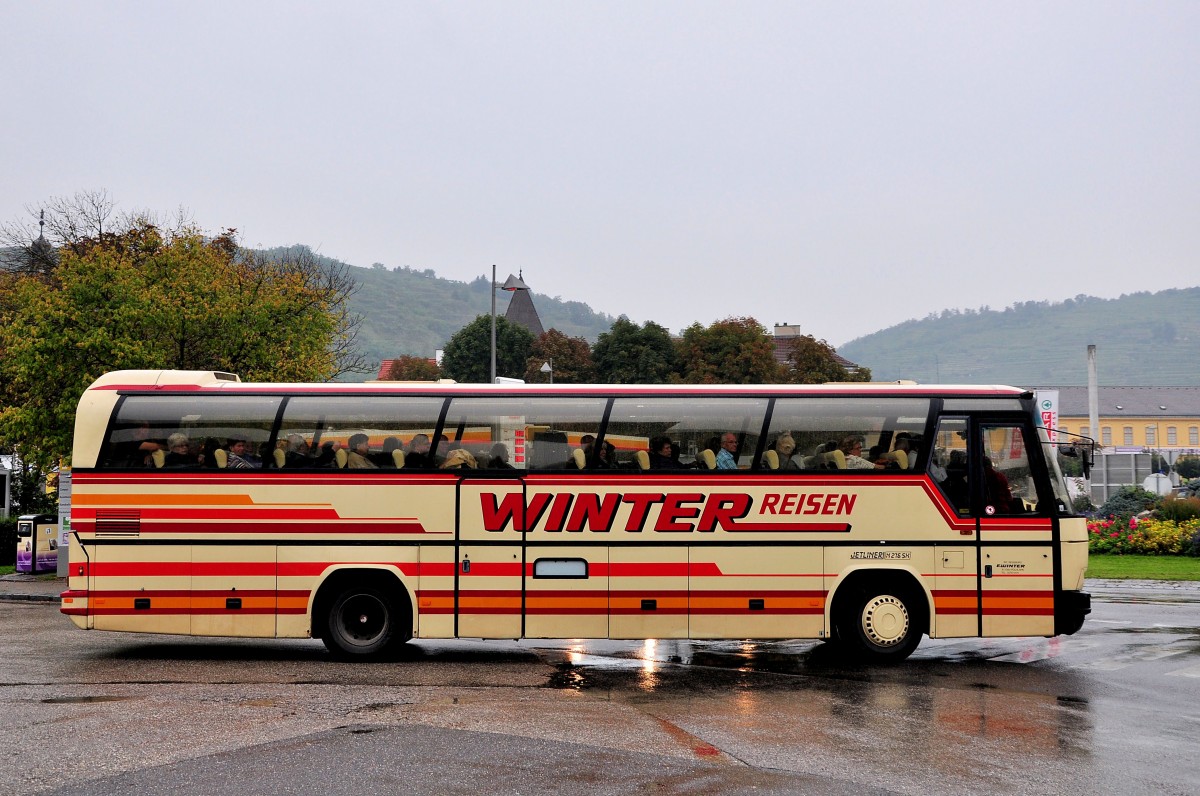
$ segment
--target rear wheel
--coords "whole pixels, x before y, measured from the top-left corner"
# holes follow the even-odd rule
[[[364,659],[384,655],[409,639],[407,617],[402,617],[395,599],[386,591],[376,586],[351,586],[342,590],[330,603],[323,640],[330,652],[343,659]]]
[[[898,584],[885,584],[878,587],[859,590],[847,596],[848,601],[840,612],[837,627],[838,640],[844,643],[850,653],[859,658],[876,662],[899,661],[905,659],[916,649],[925,630],[926,623],[924,607],[913,590]]]

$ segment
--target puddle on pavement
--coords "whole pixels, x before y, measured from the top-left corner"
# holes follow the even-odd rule
[[[83,704],[100,703],[124,701],[132,699],[134,697],[111,695],[87,695],[85,696],[59,697],[43,699],[39,701],[44,704]]]

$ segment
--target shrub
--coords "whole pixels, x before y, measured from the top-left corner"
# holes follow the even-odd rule
[[[1163,500],[1156,511],[1156,515],[1159,519],[1183,522],[1200,516],[1200,498],[1191,497],[1189,498],[1179,498]]]
[[[1090,496],[1086,494],[1078,494],[1072,501],[1072,509],[1075,514],[1080,515],[1088,514],[1094,511],[1095,507],[1091,500]]]
[[[1159,496],[1138,486],[1126,486],[1109,497],[1096,513],[1101,517],[1128,517],[1150,509],[1154,508],[1159,501]]]

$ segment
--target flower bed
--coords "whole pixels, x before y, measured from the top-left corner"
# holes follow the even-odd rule
[[[1101,554],[1122,554],[1167,555],[1196,554],[1196,543],[1200,536],[1200,518],[1193,518],[1181,522],[1149,518],[1110,518],[1104,519],[1095,518],[1088,522],[1090,552]]]

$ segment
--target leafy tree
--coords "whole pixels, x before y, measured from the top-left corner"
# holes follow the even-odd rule
[[[1176,462],[1174,469],[1177,474],[1182,478],[1189,479],[1200,477],[1200,457],[1194,456],[1182,456]]]
[[[834,348],[824,340],[817,340],[813,335],[802,335],[793,338],[789,346],[788,357],[787,382],[803,384],[816,384],[832,382],[863,381],[871,381],[870,369],[864,368],[852,372],[843,365]]]
[[[578,337],[572,338],[553,328],[545,332],[534,341],[531,355],[526,363],[525,380],[530,383],[549,382],[552,375],[554,381],[560,383],[590,383],[595,381],[595,369],[593,365],[591,349],[586,340]],[[551,362],[553,374],[542,373],[541,368],[545,362]]]
[[[600,383],[623,384],[648,384],[665,383],[670,380],[675,368],[676,353],[669,334],[665,328],[653,322],[647,322],[641,328],[624,316],[613,323],[608,332],[600,334],[591,354],[596,372],[596,381]]]
[[[775,359],[774,344],[764,327],[752,317],[719,320],[706,328],[697,323],[685,329],[678,345],[681,377],[685,383],[744,384],[775,383],[782,381],[783,373]]]
[[[486,383],[490,381],[491,315],[480,315],[453,335],[443,349],[442,370],[445,375],[460,382],[473,383]],[[525,327],[511,323],[502,317],[496,317],[496,342],[497,376],[522,379],[535,337]]]
[[[405,355],[395,359],[387,375],[388,379],[407,381],[431,381],[441,378],[441,371],[438,365],[430,359],[414,356]]]
[[[169,234],[144,221],[130,229],[82,239],[62,248],[50,273],[8,273],[0,288],[0,380],[5,391],[0,412],[0,438],[20,449],[24,459],[43,464],[69,455],[76,402],[86,386],[103,372],[119,369],[187,369],[232,371],[251,381],[325,380],[339,373],[339,353],[353,346],[353,320],[346,315],[345,299],[354,286],[304,260],[268,261],[239,251],[232,229],[210,240],[193,230]]]

